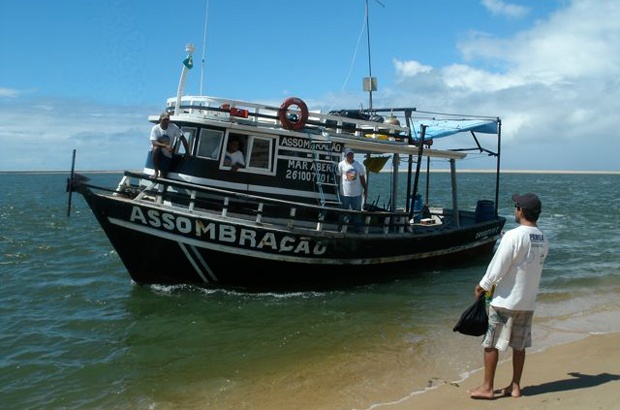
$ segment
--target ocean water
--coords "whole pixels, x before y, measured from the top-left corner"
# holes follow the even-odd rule
[[[481,339],[452,332],[452,326],[473,299],[473,288],[485,270],[489,257],[464,262],[463,266],[428,271],[382,283],[323,292],[276,293],[249,293],[188,287],[140,287],[133,283],[80,195],[74,195],[71,218],[66,217],[67,195],[64,190],[66,174],[0,174],[2,193],[0,197],[0,353],[0,402],[4,409],[378,409],[440,384],[461,379],[482,366]],[[620,212],[619,175],[577,174],[503,174],[499,212],[508,218],[506,229],[515,227],[510,193],[534,191],[544,200],[540,226],[549,236],[552,248],[544,270],[534,325],[534,351],[587,336],[591,333],[620,331]],[[489,173],[459,173],[461,205],[475,207],[476,199],[490,195],[480,189],[493,181]],[[389,176],[372,174],[370,195],[381,204],[388,196]],[[98,185],[115,187],[119,174],[89,174]],[[433,182],[447,182],[448,175],[432,174]],[[431,196],[430,201],[449,194],[447,190]],[[527,386],[527,363],[523,383]]]

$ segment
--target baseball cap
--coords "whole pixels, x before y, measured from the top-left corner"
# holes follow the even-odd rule
[[[352,154],[354,153],[352,149],[348,148],[345,148],[344,153],[345,156],[351,153]]]
[[[540,213],[541,209],[541,202],[537,195],[533,193],[527,193],[520,195],[516,193],[512,195],[512,199],[516,206],[521,208]]]

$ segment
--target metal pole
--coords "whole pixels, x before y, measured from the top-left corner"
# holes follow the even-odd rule
[[[181,99],[184,92],[187,74],[187,73],[191,66],[189,68],[184,63],[181,75],[177,92],[177,97],[174,111],[174,115],[178,115],[180,107]],[[191,62],[191,58],[195,48],[193,44],[186,44],[186,51],[188,55],[187,60]]]
[[[366,0],[366,18],[367,38],[368,60],[370,86],[369,87],[369,108],[371,111],[373,106],[372,97],[372,79],[371,56],[370,39],[369,18],[369,11],[368,0]]]
[[[458,199],[457,188],[455,159],[451,158],[449,161],[450,165],[451,180],[452,188],[452,200],[453,206],[454,220],[456,227],[460,227],[460,221],[458,205]]]
[[[498,217],[499,200],[500,178],[500,172],[501,166],[500,162],[501,156],[501,121],[498,117],[498,121],[497,128],[498,126],[497,141],[497,154],[496,177],[496,181],[495,204],[495,217]]]
[[[202,54],[201,69],[200,90],[200,94],[202,97],[203,93],[203,86],[204,78],[205,62],[206,46],[207,28],[208,16],[209,0],[207,0],[207,3],[205,13],[205,20],[203,40],[203,47]]]
[[[418,191],[419,178],[421,167],[421,163],[423,159],[423,148],[426,132],[427,125],[421,125],[420,139],[419,141],[417,161],[415,174],[414,178],[414,182],[413,191],[411,198],[412,203],[409,214],[410,219],[414,217],[415,208],[414,203],[415,205],[415,198]]]
[[[69,192],[68,200],[67,213],[67,217],[70,217],[71,209],[72,198],[73,186],[73,182],[75,165],[76,149],[73,149],[72,160],[71,171],[69,180],[67,186],[67,188]]]

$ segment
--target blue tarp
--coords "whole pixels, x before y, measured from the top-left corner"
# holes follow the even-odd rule
[[[474,132],[496,134],[498,133],[498,120],[480,119],[464,119],[454,120],[449,119],[445,120],[412,120],[412,133],[415,139],[420,139],[421,133],[422,125],[426,125],[425,140],[433,138],[438,138],[445,137],[459,133],[472,131]]]

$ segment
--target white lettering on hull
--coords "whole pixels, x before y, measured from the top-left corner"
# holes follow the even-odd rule
[[[276,252],[300,255],[323,255],[326,251],[326,247],[322,242],[303,237],[297,237],[290,235],[277,235],[272,232],[266,232],[262,234],[252,228],[238,227],[228,224],[211,222],[206,224],[200,220],[152,209],[145,211],[137,206],[133,206],[131,211],[130,222],[137,223],[159,229],[193,235],[198,238],[203,238],[213,242],[232,244],[245,248],[264,250],[270,250]]]

